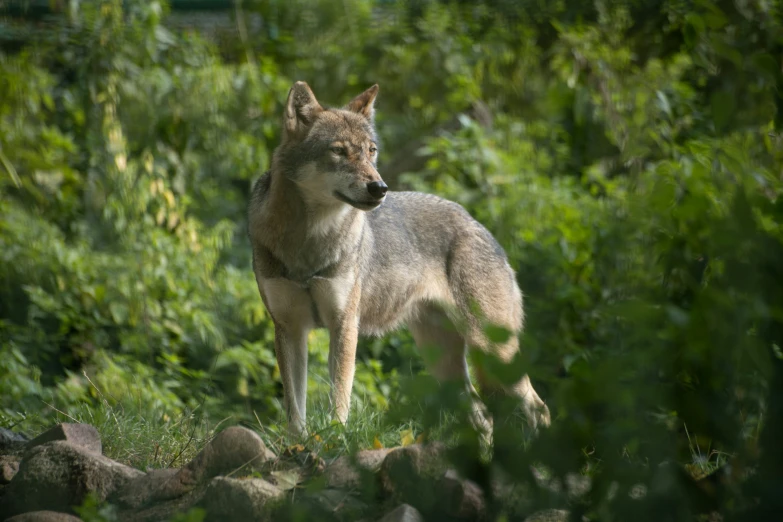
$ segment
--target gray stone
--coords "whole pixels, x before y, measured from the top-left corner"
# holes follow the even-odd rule
[[[27,512],[34,509],[60,511],[68,513],[72,512],[72,507],[81,505],[89,493],[94,493],[100,501],[106,500],[115,490],[123,487],[133,479],[144,474],[139,471],[123,465],[94,452],[64,441],[54,441],[31,449],[25,452],[17,473],[13,479],[3,490],[3,502],[0,502],[0,519]]]
[[[168,500],[159,499],[151,502],[138,508],[122,507],[117,514],[117,522],[158,522],[170,520],[178,514],[186,513],[197,506],[198,502],[202,499],[209,484],[200,484],[182,495]]]
[[[357,521],[361,515],[367,511],[368,507],[366,503],[357,498],[353,491],[348,490],[327,488],[319,491],[305,493],[309,499],[305,502],[311,501],[318,506],[316,512],[324,512],[333,514],[337,520],[346,521]],[[301,504],[302,495],[298,497],[298,502]]]
[[[0,485],[4,485],[9,483],[18,471],[21,457],[17,455],[4,455],[0,457]]]
[[[378,449],[376,450],[366,450],[360,451],[352,456],[346,455],[339,457],[334,461],[328,465],[324,473],[327,484],[330,488],[345,489],[358,489],[362,486],[364,474],[377,472],[391,449]]]
[[[391,497],[399,502],[409,503],[425,512],[429,511],[438,503],[437,492],[438,482],[446,471],[445,446],[440,443],[429,443],[425,444],[416,444],[392,450],[385,458],[381,466],[379,474],[384,491]]]
[[[270,516],[269,502],[284,495],[281,490],[265,480],[256,478],[240,479],[221,477],[215,477],[210,483],[199,505],[206,510],[206,520],[222,521],[227,520],[269,520]]]
[[[483,492],[479,486],[470,480],[461,479],[454,470],[448,470],[439,482],[437,495],[440,500],[440,504],[448,515],[455,518],[466,520],[480,520],[484,517],[486,504]]]
[[[179,478],[179,469],[157,469],[135,478],[128,482],[122,489],[118,490],[109,498],[109,502],[124,508],[138,509],[155,502],[159,502],[181,497],[193,489],[193,485],[184,485]]]
[[[275,455],[268,449],[256,433],[243,427],[233,426],[221,432],[190,462],[179,471],[179,480],[184,484],[195,484],[202,483],[216,476],[239,473],[246,474],[261,467],[267,460],[274,459]]]
[[[420,513],[413,507],[407,504],[402,504],[381,518],[378,522],[424,522],[424,519]]]
[[[34,511],[15,516],[7,519],[5,522],[81,522],[80,518],[70,514],[52,511]]]
[[[26,449],[30,449],[54,441],[66,441],[74,445],[80,446],[87,450],[91,451],[98,454],[102,454],[102,445],[99,434],[96,428],[88,424],[66,423],[62,423],[44,432],[26,444]]]
[[[153,470],[146,474],[135,478],[111,496],[109,501],[124,509],[121,519],[125,521],[142,522],[168,519],[175,513],[185,511],[202,500],[207,491],[214,491],[213,484],[208,481],[221,474],[233,474],[239,476],[248,474],[275,457],[266,447],[256,433],[241,427],[231,427],[217,435],[194,459],[181,469],[167,469]]]

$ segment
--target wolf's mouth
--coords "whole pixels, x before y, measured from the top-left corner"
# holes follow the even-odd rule
[[[338,199],[358,209],[363,210],[371,210],[378,207],[383,202],[384,198],[375,200],[367,201],[357,201],[352,199],[337,191],[334,191],[334,196]]]

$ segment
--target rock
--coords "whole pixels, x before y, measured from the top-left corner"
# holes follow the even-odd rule
[[[54,441],[65,441],[98,454],[102,454],[102,445],[99,434],[96,428],[88,424],[66,423],[61,423],[28,442],[25,448],[30,449]]]
[[[106,500],[115,490],[123,487],[133,479],[144,474],[139,471],[120,464],[92,451],[65,441],[57,441],[34,447],[26,452],[19,466],[19,470],[13,479],[3,490],[3,497],[0,503],[0,520],[35,509],[59,511],[71,513],[72,507],[81,505],[88,493],[94,493],[100,501]]]
[[[164,500],[163,495],[152,494],[148,497],[148,501],[140,507],[136,508],[114,504],[118,507],[117,522],[158,522],[171,520],[180,514],[185,513],[196,507],[203,497],[209,483],[196,485],[180,496]],[[108,502],[112,503],[111,497]],[[168,470],[156,470],[160,471],[170,471]]]
[[[22,457],[15,455],[4,455],[0,457],[0,485],[8,484],[19,470],[19,463]]]
[[[80,518],[66,513],[51,511],[34,511],[15,516],[7,519],[5,522],[81,522]]]
[[[413,507],[407,504],[402,504],[381,518],[378,522],[424,522],[424,519],[420,513]]]
[[[319,520],[330,520],[352,522],[360,520],[361,515],[367,512],[369,506],[357,497],[354,491],[339,489],[327,488],[322,490],[312,491],[306,491],[292,499],[297,508],[302,508],[311,514],[312,519]],[[276,518],[285,518],[278,515]]]
[[[184,495],[193,489],[193,485],[184,485],[179,478],[179,469],[157,469],[135,478],[128,482],[122,489],[118,490],[109,498],[109,502],[124,508],[138,509],[154,502],[159,502],[176,498]]]
[[[380,473],[384,486],[389,493],[393,493],[397,488],[398,479],[409,479],[413,476],[435,478],[442,476],[446,472],[445,447],[442,443],[433,442],[424,444],[415,444],[394,449],[386,455],[380,468]]]
[[[366,450],[360,451],[353,456],[347,455],[341,456],[327,466],[324,475],[328,487],[340,489],[360,489],[365,482],[368,474],[373,474],[379,470],[385,458],[392,449],[379,449],[377,450]]]
[[[220,433],[189,463],[181,469],[167,469],[153,470],[146,474],[133,479],[123,488],[111,496],[109,501],[130,511],[124,519],[136,521],[158,520],[167,519],[174,513],[184,511],[189,507],[199,502],[212,485],[207,486],[208,481],[217,475],[234,473],[238,476],[254,471],[267,461],[276,457],[268,450],[256,433],[241,427],[232,427]]]
[[[440,480],[438,488],[438,496],[447,514],[452,517],[467,520],[479,520],[483,518],[485,513],[485,501],[483,492],[478,485],[469,480],[460,479],[455,470],[448,470]]]
[[[178,479],[184,484],[196,484],[204,482],[219,475],[227,475],[241,471],[245,474],[258,468],[266,461],[276,457],[265,445],[256,433],[243,427],[233,426],[221,432],[190,462],[180,470]]]
[[[570,514],[568,510],[548,509],[536,512],[525,518],[524,522],[568,522]]]
[[[208,487],[208,483],[198,485],[182,495],[171,499],[166,500],[160,499],[154,495],[155,500],[148,503],[139,508],[120,507],[117,518],[117,522],[158,522],[171,520],[179,514],[185,513],[196,507],[203,497]]]
[[[239,479],[223,477],[215,477],[210,483],[199,505],[206,510],[206,520],[222,521],[227,520],[270,520],[269,502],[282,496],[283,492],[277,487],[262,479],[255,478],[247,479]]]
[[[22,449],[24,445],[31,439],[23,434],[12,431],[4,428],[0,428],[0,455],[5,454],[13,453]]]
[[[380,469],[380,475],[382,486],[385,492],[394,499],[400,502],[409,503],[427,514],[440,500],[437,496],[437,488],[439,480],[446,471],[445,446],[440,443],[428,443],[426,444],[416,444],[392,450],[385,458]]]

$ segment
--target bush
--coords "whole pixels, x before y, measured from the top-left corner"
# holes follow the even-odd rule
[[[381,85],[377,121],[387,163],[395,150],[414,150],[424,165],[400,176],[396,184],[457,200],[492,231],[507,251],[525,295],[527,321],[521,355],[507,367],[480,357],[474,362],[506,379],[528,371],[556,417],[552,428],[532,441],[505,403],[491,403],[499,422],[492,462],[480,459],[476,435],[459,423],[465,409],[425,375],[408,333],[361,342],[356,383],[359,412],[385,411],[390,433],[410,424],[450,439],[459,449],[457,463],[480,483],[498,469],[537,492],[528,464],[545,467],[555,477],[579,469],[594,477],[590,497],[571,514],[598,519],[683,520],[718,509],[728,517],[763,516],[779,499],[783,370],[781,246],[781,32],[778,3],[562,2],[552,4],[499,2],[269,1],[233,13],[238,37],[209,40],[176,24],[177,14],[158,2],[104,0],[59,14],[45,34],[25,25],[23,43],[0,50],[0,407],[4,422],[32,429],[79,408],[107,407],[171,418],[200,415],[207,419],[266,423],[278,434],[281,388],[273,354],[273,328],[253,281],[244,214],[250,183],[266,168],[279,136],[279,120],[287,89],[295,78],[309,81],[320,100],[337,103],[377,80]],[[311,391],[322,401],[328,389],[325,333],[311,334]],[[729,461],[736,472],[715,494],[694,494],[693,477]],[[480,126],[466,115],[478,101],[487,105],[494,118]],[[379,423],[358,418],[365,443]],[[495,514],[518,515],[501,499],[495,499]],[[650,494],[638,502],[628,494],[640,483]],[[681,474],[666,462],[687,464],[692,474]],[[540,508],[552,502],[543,493],[533,500]]]

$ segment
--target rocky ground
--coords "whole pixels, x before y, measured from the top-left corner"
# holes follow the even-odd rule
[[[320,513],[319,519],[406,522],[422,521],[437,512],[439,520],[482,520],[487,518],[485,494],[477,484],[463,478],[447,464],[444,447],[438,443],[416,444],[398,448],[360,451],[357,455],[339,457],[329,462],[300,448],[277,455],[270,451],[255,432],[241,427],[232,427],[221,432],[190,462],[182,468],[150,470],[146,473],[111,460],[103,455],[100,437],[95,427],[84,424],[60,424],[32,440],[5,430],[0,430],[0,519],[12,522],[62,522],[79,520],[73,507],[82,505],[90,494],[114,506],[117,520],[123,522],[167,521],[174,515],[196,507],[204,510],[208,521],[289,519],[297,513]],[[568,512],[554,509],[529,515],[528,521],[566,521]],[[514,496],[513,487],[499,484],[497,494]],[[567,486],[575,490],[590,488],[588,483]]]

